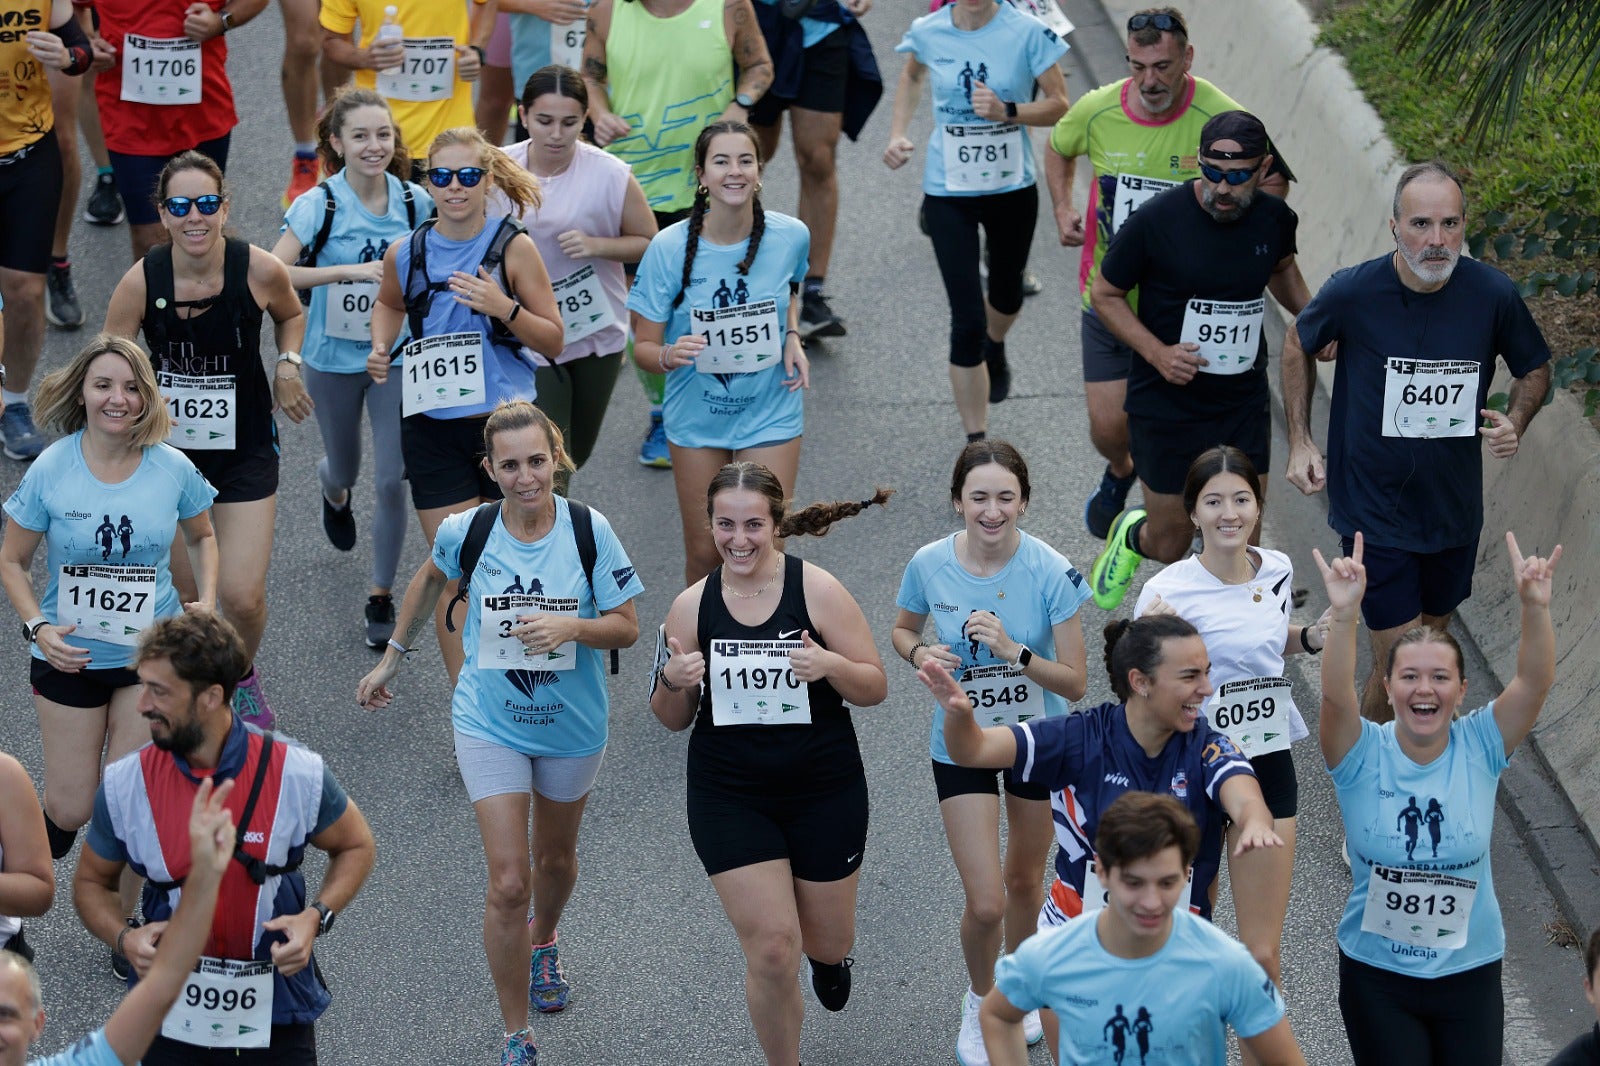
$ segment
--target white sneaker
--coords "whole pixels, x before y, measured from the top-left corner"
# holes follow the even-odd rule
[[[1023,1024],[1026,1043],[1031,1046],[1036,1044],[1042,1040],[1044,1036],[1039,1010],[1033,1010],[1026,1013]]]
[[[1341,847],[1341,852],[1344,865],[1349,869],[1351,865],[1348,849],[1348,842],[1346,837],[1342,842]]]
[[[981,1000],[970,988],[965,996],[962,1017],[962,1021],[957,1044],[957,1057],[962,1066],[989,1066],[990,1062],[983,1038],[979,1016]]]

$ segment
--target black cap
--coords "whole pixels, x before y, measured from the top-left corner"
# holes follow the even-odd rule
[[[1218,113],[1204,125],[1201,135],[1199,151],[1202,156],[1226,160],[1247,160],[1260,158],[1270,151],[1270,141],[1264,125],[1253,115],[1240,109]],[[1217,141],[1231,140],[1239,144],[1240,149],[1235,151],[1220,151],[1212,147]]]

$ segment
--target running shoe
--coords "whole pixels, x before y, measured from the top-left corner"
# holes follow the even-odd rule
[[[824,338],[845,336],[847,331],[844,324],[831,309],[825,296],[819,291],[807,291],[802,294],[802,305],[799,317],[799,331],[803,340],[814,336]]]
[[[989,1066],[989,1059],[983,1038],[979,1016],[981,999],[969,988],[964,998],[961,1027],[958,1035],[957,1056],[961,1066]]]
[[[237,684],[232,703],[233,710],[242,720],[263,730],[270,730],[276,720],[271,708],[265,698],[257,669],[253,668],[248,675]]]
[[[802,972],[818,1003],[830,1012],[839,1012],[846,1006],[851,992],[851,970],[854,958],[847,956],[838,964],[821,963],[803,955]]]
[[[535,946],[532,950],[529,987],[529,1003],[532,1008],[541,1013],[554,1013],[563,1010],[567,1003],[569,992],[569,985],[564,976],[559,957],[556,939],[552,938],[549,944]]]
[[[315,187],[319,179],[319,162],[316,156],[306,157],[296,154],[293,159],[290,181],[282,197],[282,207],[286,210],[297,197]]]
[[[354,548],[357,538],[356,524],[353,513],[353,501],[347,494],[347,502],[342,508],[331,503],[324,494],[322,498],[322,525],[329,542],[338,550],[348,552]]]
[[[119,980],[126,982],[132,973],[130,960],[113,947],[111,951],[111,969],[114,976]],[[125,919],[127,927],[131,929],[138,929],[142,924],[139,919],[131,916]]]
[[[112,226],[120,224],[125,218],[124,204],[118,192],[113,174],[107,173],[98,176],[94,190],[86,203],[83,215],[84,220],[92,224],[103,226]]]
[[[1144,557],[1126,544],[1126,533],[1130,526],[1146,516],[1144,509],[1124,510],[1112,525],[1107,540],[1107,545],[1097,558],[1091,573],[1091,585],[1094,601],[1102,610],[1113,611],[1122,603],[1135,572]]]
[[[538,1051],[530,1031],[526,1028],[508,1036],[502,1052],[501,1066],[537,1066],[538,1058]]]
[[[650,428],[640,447],[639,462],[645,466],[660,469],[671,469],[672,461],[664,428],[664,421],[661,412],[652,412],[650,416]]]
[[[38,457],[45,445],[45,440],[33,421],[30,405],[23,401],[5,405],[0,415],[0,437],[3,441],[3,452],[9,458],[20,461],[30,461]]]
[[[1039,1010],[1028,1011],[1025,1015],[1023,1024],[1026,1043],[1031,1046],[1040,1042],[1044,1036]]]
[[[71,273],[70,266],[48,266],[45,307],[46,317],[53,326],[68,330],[76,330],[84,324],[85,318]]]
[[[1024,297],[1031,297],[1042,292],[1044,288],[1043,284],[1036,274],[1030,270],[1024,270],[1021,287]]]
[[[369,648],[384,649],[395,632],[396,616],[392,595],[372,595],[364,609],[366,629],[365,643]]]
[[[982,346],[983,356],[989,372],[989,390],[988,399],[990,404],[998,404],[1008,397],[1011,385],[1011,373],[1009,369],[1004,342],[994,342],[985,335]]]
[[[1084,513],[1084,522],[1090,534],[1098,539],[1104,540],[1114,520],[1124,509],[1128,495],[1137,477],[1136,473],[1130,473],[1126,478],[1119,478],[1112,473],[1111,466],[1107,464],[1096,492],[1086,502]]]

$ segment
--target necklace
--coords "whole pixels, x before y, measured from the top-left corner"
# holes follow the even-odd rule
[[[768,590],[781,574],[783,569],[783,562],[781,556],[773,573],[765,583],[753,593],[741,593],[726,581],[725,575],[721,579],[722,588],[737,598],[744,599],[753,599],[759,597]]]

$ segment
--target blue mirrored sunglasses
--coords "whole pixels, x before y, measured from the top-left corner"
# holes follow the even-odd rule
[[[457,179],[464,188],[471,188],[477,186],[486,172],[482,167],[465,167],[454,170],[440,167],[427,170],[426,175],[432,186],[442,189],[448,187],[453,177]]]
[[[205,216],[215,215],[224,204],[224,197],[216,194],[209,194],[194,198],[178,196],[169,197],[161,202],[168,213],[175,217],[184,217],[188,215],[192,206],[198,208],[200,213]]]
[[[1257,173],[1255,167],[1225,171],[1200,161],[1198,165],[1202,175],[1209,181],[1215,183],[1226,181],[1229,186],[1239,186],[1249,181]]]

